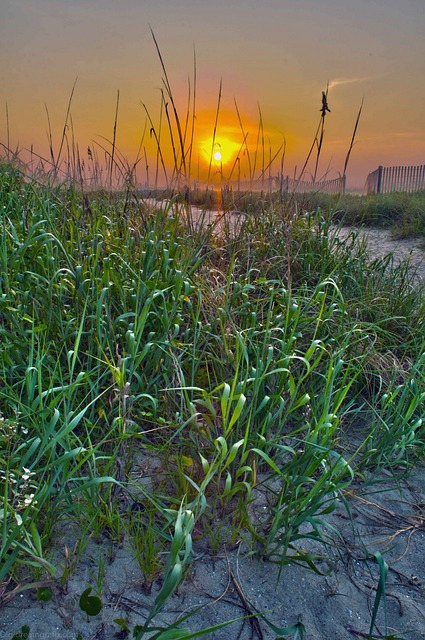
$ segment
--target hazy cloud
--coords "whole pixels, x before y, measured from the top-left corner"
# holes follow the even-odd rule
[[[330,81],[328,86],[329,90],[330,90],[336,87],[336,86],[356,83],[363,82],[373,79],[370,76],[369,77],[365,77],[343,78],[337,78],[333,80]]]

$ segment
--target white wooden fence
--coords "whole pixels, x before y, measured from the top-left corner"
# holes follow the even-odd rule
[[[386,167],[380,166],[374,171],[368,175],[366,183],[366,189],[367,193],[388,193],[396,191],[408,192],[412,192],[425,189],[425,165],[417,166],[400,166]]]

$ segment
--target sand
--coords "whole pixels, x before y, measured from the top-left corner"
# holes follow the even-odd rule
[[[325,519],[336,531],[330,535],[334,543],[326,547],[303,540],[304,549],[328,556],[317,564],[324,575],[317,575],[312,570],[298,566],[284,566],[279,577],[279,567],[269,562],[261,562],[249,553],[247,542],[241,539],[213,554],[203,540],[194,541],[193,559],[186,579],[155,620],[157,626],[165,626],[203,605],[201,609],[181,625],[194,631],[238,618],[234,623],[206,636],[219,640],[261,638],[269,640],[278,636],[260,616],[242,620],[243,616],[263,612],[267,619],[279,628],[300,623],[305,627],[304,637],[313,640],[367,637],[380,574],[374,553],[380,552],[389,567],[386,583],[386,627],[383,604],[379,608],[377,638],[385,633],[412,640],[425,640],[425,469],[419,468],[407,479],[398,480],[382,475],[366,486],[356,482],[346,495],[349,511],[341,500],[336,511]],[[30,639],[76,639],[79,632],[83,638],[113,639],[120,628],[113,619],[124,618],[131,631],[136,624],[142,624],[160,586],[159,578],[148,595],[143,588],[143,576],[132,551],[126,543],[114,548],[107,539],[100,543],[90,542],[70,577],[67,589],[57,584],[53,589],[53,599],[43,605],[35,600],[35,591],[28,591],[17,596],[0,610],[1,639],[8,640],[26,624],[31,628]],[[89,619],[78,607],[78,598],[88,585],[96,586],[100,556],[105,560],[102,594],[103,609],[98,615]],[[61,543],[73,548],[74,532],[63,529]]]

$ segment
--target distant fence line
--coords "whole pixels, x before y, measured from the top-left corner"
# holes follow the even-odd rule
[[[179,186],[178,184],[170,186],[171,190],[179,191],[205,189],[239,192],[248,192],[252,191],[259,192],[274,191],[290,193],[296,193],[319,192],[331,194],[336,194],[345,193],[346,187],[346,175],[334,179],[317,181],[310,180],[303,180],[295,178],[280,176],[266,177],[249,180],[228,180],[224,179],[220,182],[208,183],[200,181],[189,182]],[[142,188],[144,191],[155,191],[156,187],[145,183]]]
[[[409,192],[417,191],[425,188],[425,165],[419,165],[417,166],[400,166],[386,167],[380,166],[374,171],[368,175],[366,183],[366,189],[367,193],[388,193],[396,191]]]
[[[295,178],[280,176],[266,177],[249,180],[228,180],[224,179],[219,183],[215,182],[211,184],[205,183],[198,181],[191,183],[190,188],[195,190],[210,188],[236,192],[254,191],[258,192],[273,191],[278,191],[290,193],[322,192],[327,193],[345,193],[346,183],[346,176],[341,176],[332,180],[310,181]]]
[[[346,186],[346,175],[330,180],[324,180],[316,182],[296,179],[287,177],[283,180],[283,184],[282,186],[284,191],[291,192],[302,193],[316,191],[326,193],[344,193]]]
[[[224,186],[233,190],[244,191],[264,191],[267,189],[270,191],[278,191],[292,193],[321,192],[328,193],[345,193],[346,180],[345,176],[341,176],[335,179],[330,180],[314,181],[303,180],[295,178],[281,176],[277,176],[249,181],[243,180],[244,181],[237,180],[226,184]]]

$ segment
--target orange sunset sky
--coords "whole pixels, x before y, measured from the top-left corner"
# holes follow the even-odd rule
[[[212,163],[212,173],[248,177],[247,149],[252,161],[257,148],[257,170],[286,142],[283,173],[291,175],[302,167],[319,123],[322,91],[329,85],[328,100],[331,111],[326,118],[324,143],[319,174],[332,178],[342,172],[359,107],[364,97],[363,110],[347,173],[348,185],[362,188],[368,173],[380,165],[425,164],[425,0],[164,0],[0,0],[0,142],[14,149],[34,148],[39,154],[48,156],[47,105],[55,149],[59,147],[71,90],[76,81],[67,135],[85,155],[88,146],[101,157],[101,146],[110,150],[118,89],[120,94],[116,141],[117,149],[132,164],[139,154],[138,179],[144,183],[148,163],[151,183],[155,169],[155,144],[143,105],[148,109],[155,129],[159,131],[163,72],[150,29],[152,28],[163,56],[176,104],[184,125],[188,106],[188,78],[193,98],[193,62],[195,50],[197,67],[194,140],[191,157],[191,177],[205,178],[213,150],[222,152]],[[161,145],[168,168],[172,156],[163,113]],[[220,82],[222,89],[214,149],[212,142]],[[271,172],[280,171],[280,154]],[[236,114],[235,101],[238,105],[242,127]],[[259,109],[263,118],[259,134]],[[191,129],[189,120],[186,149]]]

